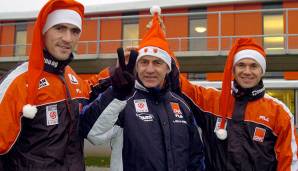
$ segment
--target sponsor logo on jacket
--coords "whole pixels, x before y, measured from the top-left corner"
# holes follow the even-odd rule
[[[52,105],[46,106],[47,126],[56,125],[58,124],[58,115],[57,104]]]
[[[146,113],[136,113],[136,116],[141,120],[146,122],[150,122],[154,120],[154,116],[152,114]]]
[[[171,104],[172,111],[174,112],[176,118],[178,118],[182,119],[183,117],[182,112],[181,112],[179,104],[174,102],[169,103]]]
[[[78,81],[74,75],[70,74],[68,74],[70,82],[73,84],[78,84]]]
[[[134,102],[135,108],[137,113],[144,113],[149,112],[148,107],[146,100],[147,99],[138,99],[134,100]]]
[[[39,88],[37,89],[45,88],[43,87],[49,86],[49,84],[47,80],[45,79],[47,78],[42,78],[41,80],[40,78],[39,84]]]
[[[253,139],[254,141],[263,142],[265,137],[266,131],[266,130],[262,128],[256,127],[254,133]]]

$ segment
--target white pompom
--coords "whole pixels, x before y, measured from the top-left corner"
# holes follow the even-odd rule
[[[155,5],[151,7],[150,10],[151,15],[155,15],[153,14],[158,13],[159,16],[161,14],[161,10],[160,6]]]
[[[226,129],[218,129],[216,132],[217,139],[218,138],[221,140],[225,140],[227,137],[227,133]]]
[[[27,118],[32,119],[34,118],[37,112],[37,107],[29,104],[25,104],[27,105],[23,106],[23,110],[22,113],[23,111],[23,116]]]

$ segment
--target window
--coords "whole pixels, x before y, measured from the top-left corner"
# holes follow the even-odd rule
[[[134,46],[138,46],[139,32],[139,26],[137,18],[129,18],[127,19],[123,19],[122,22],[123,23],[122,28],[122,37],[123,41],[122,43],[122,47]],[[137,15],[135,14],[129,14],[132,15]]]
[[[14,56],[24,56],[26,55],[26,51],[27,35],[26,24],[16,24],[15,39]]]
[[[264,48],[267,50],[280,50],[284,49],[284,36],[283,38],[284,30],[284,24],[283,15],[282,11],[270,11],[268,12],[264,12],[263,15],[263,24],[264,40],[263,38],[264,44]],[[264,8],[265,9],[278,9],[282,7],[280,4],[270,4],[266,5],[265,3]]]
[[[206,14],[202,14],[201,12],[206,12],[206,10],[204,9],[192,9],[188,11],[192,13],[197,13],[199,14],[191,15],[190,14],[189,21],[189,50],[192,51],[206,51],[207,49],[207,37],[206,39],[207,33],[207,21]]]

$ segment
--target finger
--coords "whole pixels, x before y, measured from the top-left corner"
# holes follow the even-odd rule
[[[133,73],[136,61],[138,54],[139,53],[135,50],[131,50],[128,64],[127,65],[128,72]]]
[[[124,52],[123,48],[119,48],[117,49],[118,59],[119,65],[122,70],[126,70],[125,59]]]

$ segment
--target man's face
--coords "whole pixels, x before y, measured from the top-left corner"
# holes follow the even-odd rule
[[[240,60],[235,64],[234,69],[234,75],[235,79],[242,88],[251,88],[257,85],[261,79],[262,77],[262,69],[260,65],[254,60],[249,58],[245,58]]]
[[[161,59],[157,57],[151,56],[144,56],[140,59],[138,60],[136,68],[137,73],[140,80],[141,80],[145,87],[150,88],[159,87],[157,88],[162,88],[164,84],[166,75],[169,71],[168,65]]]
[[[65,60],[69,58],[69,56],[75,47],[80,37],[81,32],[79,28],[72,24],[62,23],[64,24],[58,24],[50,28],[44,35],[44,40],[45,46],[46,48],[53,57],[58,60]]]

